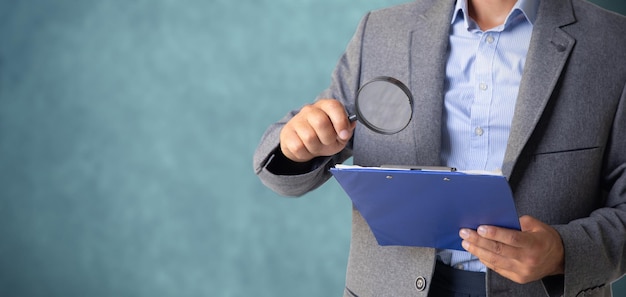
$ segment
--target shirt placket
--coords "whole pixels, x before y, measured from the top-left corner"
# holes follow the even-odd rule
[[[488,160],[490,131],[489,127],[490,121],[490,108],[492,104],[493,97],[494,79],[493,75],[494,71],[493,66],[499,34],[498,32],[489,31],[485,32],[479,32],[480,39],[476,55],[474,74],[474,98],[471,108],[471,126],[470,149],[472,150],[470,168],[476,168],[485,169]]]

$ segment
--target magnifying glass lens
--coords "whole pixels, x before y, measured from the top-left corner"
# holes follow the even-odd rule
[[[394,134],[401,131],[407,127],[412,117],[413,101],[412,97],[407,87],[398,80],[388,77],[379,77],[362,86],[357,95],[356,102],[356,106],[357,116],[360,122],[373,131],[383,134]]]

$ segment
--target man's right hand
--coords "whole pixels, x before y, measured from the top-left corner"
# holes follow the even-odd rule
[[[292,161],[299,162],[306,162],[318,156],[331,156],[343,150],[352,136],[356,122],[350,122],[344,106],[338,101],[334,99],[321,99],[310,105],[305,106],[290,120],[286,124],[282,129],[280,133],[280,147],[283,154]]]

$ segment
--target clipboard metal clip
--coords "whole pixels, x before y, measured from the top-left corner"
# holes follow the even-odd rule
[[[418,166],[396,165],[383,165],[379,167],[382,169],[388,168],[389,169],[397,169],[412,170],[421,171],[442,172],[455,172],[458,170],[457,169],[453,167],[439,166]]]

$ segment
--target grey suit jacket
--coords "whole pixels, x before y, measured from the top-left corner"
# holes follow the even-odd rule
[[[502,170],[512,186],[519,215],[531,215],[553,226],[561,235],[565,249],[565,277],[553,277],[523,285],[512,282],[489,270],[486,276],[489,296],[610,296],[610,283],[626,272],[626,19],[581,0],[543,0],[540,5],[523,74]],[[317,98],[335,98],[350,106],[359,86],[373,77],[384,75],[396,77],[408,85],[415,97],[414,118],[409,128],[396,135],[378,135],[359,125],[349,146],[337,155],[315,159],[307,173],[289,174],[276,165],[280,128],[298,111],[293,111],[266,131],[254,156],[254,169],[265,184],[282,195],[300,196],[323,184],[330,176],[327,168],[352,156],[355,164],[372,166],[386,164],[439,165],[443,94],[449,29],[454,0],[422,0],[373,12],[365,16],[333,73],[331,85]],[[427,248],[379,246],[361,215],[354,209],[350,255],[347,271],[345,296],[426,296],[434,268],[435,250]]]

